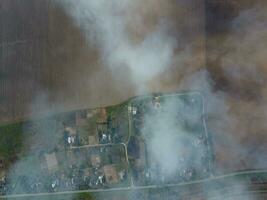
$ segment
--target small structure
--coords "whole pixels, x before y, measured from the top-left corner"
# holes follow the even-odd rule
[[[159,109],[161,107],[160,98],[158,97],[154,97],[153,102],[154,107],[155,109]]]
[[[67,141],[69,145],[76,143],[75,142],[75,136],[68,136]]]
[[[58,163],[55,153],[51,153],[53,154],[45,154],[45,158],[47,166],[47,169],[50,171],[54,171],[58,170]]]
[[[104,168],[103,168],[106,179],[106,182],[109,184],[115,184],[119,182],[119,179],[118,174],[116,170],[115,165],[105,165]]]
[[[136,115],[137,113],[137,107],[133,107],[132,109],[133,115]]]
[[[101,159],[99,155],[94,155],[96,154],[92,155],[91,154],[90,160],[93,167],[99,167],[101,163]]]
[[[119,176],[121,181],[125,179],[126,175],[126,170],[124,169],[118,173]]]
[[[70,145],[74,145],[78,142],[77,137],[77,132],[75,128],[69,127],[65,127],[64,138],[66,144]]]
[[[137,107],[128,106],[128,113],[132,113],[134,115],[138,114],[137,113]]]
[[[108,131],[107,124],[105,123],[100,123],[98,124],[97,125],[97,131],[100,144],[101,143],[106,143],[111,142],[111,137],[109,133],[108,135]]]

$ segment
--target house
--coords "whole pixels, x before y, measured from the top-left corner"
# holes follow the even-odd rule
[[[159,109],[161,107],[160,98],[158,97],[154,97],[153,102],[154,107],[155,109]]]
[[[77,130],[75,128],[69,127],[65,127],[64,136],[65,144],[72,145],[73,145],[77,144],[78,140]]]
[[[108,131],[107,124],[101,123],[102,124],[97,124],[97,131],[100,144],[101,143],[106,143],[111,142],[111,136],[112,135],[108,134]]]
[[[137,107],[132,107],[132,111],[133,115],[136,115],[137,113]]]
[[[126,177],[126,170],[124,169],[122,170],[121,170],[118,174],[121,181],[125,179]]]
[[[58,162],[56,156],[56,154],[54,153],[50,153],[52,154],[45,154],[45,157],[47,168],[49,171],[54,171],[58,170]]]
[[[115,184],[119,182],[119,179],[117,171],[115,167],[115,165],[105,165],[103,168],[104,173],[106,178],[106,182],[109,184]]]

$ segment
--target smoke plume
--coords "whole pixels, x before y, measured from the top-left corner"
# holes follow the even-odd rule
[[[187,45],[188,49],[184,48],[184,41],[181,39],[178,43],[179,32],[174,27],[174,13],[179,9],[182,11],[178,4],[171,1],[164,2],[159,0],[153,1],[149,0],[143,1],[132,1],[128,0],[124,1],[119,0],[105,1],[94,1],[79,0],[78,2],[68,1],[59,1],[58,3],[64,7],[66,11],[72,18],[75,23],[84,33],[89,46],[94,46],[101,53],[101,64],[109,67],[113,75],[114,79],[121,79],[120,76],[127,76],[129,82],[135,86],[136,94],[144,93],[148,92],[149,85],[152,80],[158,77],[173,66],[175,62],[179,61],[181,63],[188,59],[190,54],[190,44]],[[189,53],[181,52],[178,54],[174,52],[183,49]],[[177,24],[181,20],[177,17]]]
[[[180,83],[177,89],[195,89],[200,91],[204,94],[207,104],[206,109],[208,122],[213,138],[216,157],[216,164],[219,173],[229,171],[246,168],[256,168],[266,166],[264,152],[267,147],[255,138],[265,138],[266,126],[264,122],[266,118],[266,91],[265,87],[266,77],[266,7],[256,6],[246,8],[229,20],[229,30],[221,34],[209,34],[207,40],[207,49],[201,49],[207,52],[207,66],[193,66],[181,61],[181,57],[192,57],[190,46],[182,48],[182,52],[178,51],[182,42],[178,31],[173,34],[172,23],[166,20],[170,18],[149,11],[160,5],[162,12],[172,10],[161,1],[122,1],[111,1],[107,2],[101,1],[82,1],[78,3],[57,1],[62,4],[74,21],[84,32],[89,45],[94,45],[101,54],[101,62],[110,67],[116,79],[121,75],[119,71],[123,69],[129,72],[129,80],[134,84],[137,94],[149,91],[148,83],[157,84],[155,79],[175,65],[179,72],[178,78]],[[159,119],[153,115],[147,114],[145,128],[149,129],[153,128],[149,146],[152,156],[156,161],[161,163],[162,170],[172,173],[178,167],[171,151],[177,147],[173,144],[176,139],[172,132],[184,132],[170,120],[175,105],[170,104],[170,109],[166,110],[167,116]],[[147,23],[149,17],[153,17],[153,22]],[[151,127],[151,122],[161,122]],[[164,148],[158,148],[163,140]]]
[[[201,91],[205,99],[206,118],[213,140],[217,173],[221,173],[248,168],[261,168],[266,167],[267,155],[266,139],[267,91],[265,86],[267,79],[267,59],[266,55],[267,45],[267,8],[264,3],[243,8],[237,8],[237,14],[228,20],[228,31],[216,33],[208,33],[206,37],[207,49],[202,47],[206,45],[197,45],[188,38],[193,37],[202,42],[203,35],[198,33],[194,34],[192,30],[183,24],[198,24],[202,20],[196,19],[185,23],[177,13],[185,13],[193,1],[133,0],[56,0],[57,5],[62,6],[77,27],[81,29],[89,46],[97,50],[100,55],[100,63],[110,69],[114,79],[119,80],[123,79],[132,84],[135,90],[135,95],[150,92],[150,88],[168,88],[164,85],[175,85],[170,90],[187,89]],[[148,151],[152,158],[160,167],[166,176],[172,176],[180,167],[179,160],[174,158],[181,150],[185,144],[192,143],[192,138],[185,136],[186,133],[176,121],[177,117],[174,111],[184,105],[180,102],[167,101],[161,116],[148,112],[145,117],[143,132],[148,141]],[[14,167],[15,171],[25,169],[26,174],[38,171],[33,164],[26,159],[19,161]],[[44,142],[48,140],[49,149],[53,149],[56,144],[49,142],[49,135],[53,122],[48,122],[48,126],[41,127],[39,131]],[[50,107],[38,100],[37,104],[33,102],[33,111],[40,105]],[[204,53],[207,59],[206,67],[203,62],[199,63]],[[169,84],[175,79],[175,84]],[[242,187],[241,191],[247,190]],[[180,22],[183,25],[177,26]],[[230,4],[236,6],[240,4]]]

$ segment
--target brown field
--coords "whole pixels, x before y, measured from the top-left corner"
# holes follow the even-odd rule
[[[0,45],[1,49],[0,79],[1,83],[0,106],[0,121],[3,122],[21,118],[35,112],[41,113],[48,110],[69,110],[86,107],[91,108],[119,103],[137,94],[129,80],[127,71],[120,71],[115,73],[121,73],[121,77],[113,77],[109,68],[99,63],[99,56],[96,50],[87,45],[84,35],[73,23],[69,17],[62,10],[50,1],[45,1],[39,2],[32,0],[23,1],[19,0],[11,1],[7,0],[3,0],[0,4],[2,22],[1,27]],[[182,27],[182,34],[190,33],[190,35],[182,38],[187,40],[193,47],[194,52],[182,61],[192,66],[198,63],[198,67],[204,63],[204,55],[203,51],[204,47],[203,6],[194,5],[188,12],[183,12],[180,17],[177,13],[173,17],[179,17],[178,21],[175,28]],[[152,82],[150,87],[152,91],[177,90],[180,74],[177,67],[173,66],[169,71],[164,73],[157,80]],[[199,19],[201,23],[197,23],[195,19]]]

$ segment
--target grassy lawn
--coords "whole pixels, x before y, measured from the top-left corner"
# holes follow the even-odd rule
[[[93,200],[94,199],[90,193],[80,193],[82,194],[78,194],[74,199],[75,200]]]
[[[0,159],[3,159],[6,164],[10,164],[12,162],[17,159],[19,153],[21,153],[23,148],[23,124],[22,122],[20,123],[12,124],[8,125],[0,126]]]

